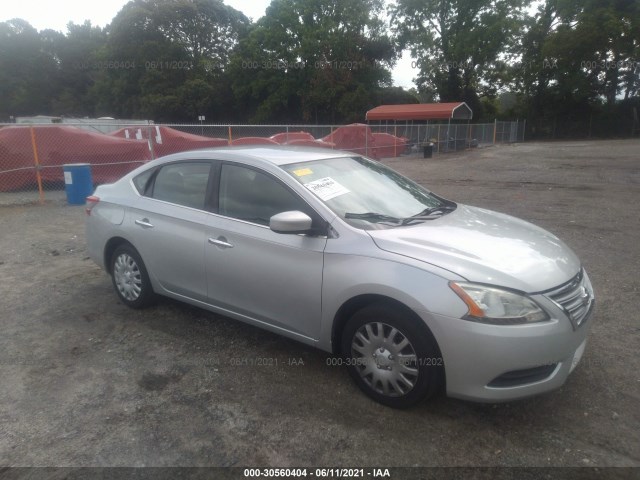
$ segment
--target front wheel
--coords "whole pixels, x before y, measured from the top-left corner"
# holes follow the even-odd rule
[[[384,304],[378,304],[366,307],[356,313],[347,323],[343,332],[341,348],[346,360],[348,370],[360,388],[369,396],[380,403],[396,408],[406,408],[432,396],[437,392],[441,384],[443,361],[435,340],[426,326],[420,324],[420,320],[403,311]]]
[[[155,297],[146,268],[138,252],[131,245],[123,244],[116,248],[111,259],[111,270],[112,282],[120,300],[126,305],[132,308],[142,308],[148,306],[154,302]]]

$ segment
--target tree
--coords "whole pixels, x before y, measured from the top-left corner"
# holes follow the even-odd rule
[[[226,5],[220,0],[155,0],[152,2],[159,31],[170,41],[181,46],[188,54],[191,60],[208,71],[219,71],[228,63],[230,54],[237,43],[246,33],[250,24],[249,19],[242,13]]]
[[[24,20],[20,19],[14,19],[9,21],[0,23],[0,117],[7,118],[11,116],[48,113],[50,109],[50,100],[55,90],[57,70],[57,63],[52,54],[44,50],[42,39],[37,30]]]
[[[609,105],[613,105],[624,89],[626,98],[638,91],[640,68],[637,61],[640,50],[640,4],[634,0],[590,0],[583,2],[567,2],[560,5],[565,8],[558,9],[559,22],[555,29],[547,36],[544,47],[546,52],[559,66],[558,72],[571,71],[573,75],[561,77],[557,75],[558,84],[569,90],[568,82],[577,82],[581,90],[580,94],[585,97],[599,96]],[[549,5],[544,6],[548,9],[553,7]]]
[[[56,115],[77,116],[75,117],[90,116],[96,112],[89,92],[95,81],[100,51],[106,43],[107,39],[106,33],[101,27],[93,26],[87,21],[82,24],[68,23],[66,35],[50,30],[41,32],[45,50],[50,52],[51,56],[55,58],[58,67],[57,84],[51,103],[51,109]]]
[[[150,118],[159,121],[194,121],[198,115],[224,119],[233,108],[232,97],[228,94],[221,99],[215,97],[214,92],[228,91],[226,70],[231,52],[248,27],[250,21],[240,12],[225,5],[219,0],[131,0],[116,16],[108,28],[108,42],[101,54],[101,64],[115,67],[103,69],[92,91],[98,112],[103,115]],[[195,102],[196,94],[204,94]]]
[[[436,94],[440,101],[466,101],[475,112],[480,108],[479,94],[495,94],[496,71],[502,69],[512,46],[512,42],[521,25],[522,17],[522,0],[397,0],[396,4],[390,7],[392,27],[400,47],[409,49],[420,71],[417,81],[419,91],[430,91]]]
[[[383,7],[381,0],[273,0],[264,17],[259,20],[246,39],[241,42],[237,53],[232,61],[233,88],[243,108],[247,109],[252,104],[259,103],[253,119],[259,121],[292,121],[335,122],[344,119],[354,120],[363,118],[365,110],[372,105],[372,96],[381,86],[391,86],[391,77],[388,70],[396,56],[393,46],[386,32],[384,22],[379,18]]]
[[[526,31],[517,50],[522,60],[520,64],[513,66],[513,80],[512,89],[522,95],[517,114],[528,118],[528,124],[537,131],[554,135],[557,119],[578,123],[587,122],[587,126],[573,127],[575,131],[587,131],[594,117],[603,119],[602,124],[612,124],[611,119],[632,115],[630,103],[620,104],[621,97],[628,99],[637,94],[640,86],[640,65],[636,62],[640,51],[640,3],[630,0],[547,0],[539,6],[537,12],[526,20]],[[606,131],[615,131],[607,126]]]
[[[420,98],[418,93],[414,88],[408,91],[400,87],[387,87],[379,90],[375,103],[378,105],[387,104],[403,104],[420,103]]]

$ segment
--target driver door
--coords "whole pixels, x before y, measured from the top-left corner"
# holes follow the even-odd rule
[[[217,214],[210,214],[207,223],[205,257],[209,302],[214,305],[248,317],[253,320],[312,339],[317,340],[320,333],[323,256],[327,240],[326,236],[314,236],[274,233],[268,226],[270,216],[286,211],[299,210],[311,215],[314,221],[322,222],[317,213],[293,191],[272,175],[257,168],[231,163],[223,163],[220,170]]]

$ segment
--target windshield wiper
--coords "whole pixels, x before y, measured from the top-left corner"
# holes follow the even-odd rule
[[[405,218],[400,221],[400,225],[407,225],[415,221],[420,221],[433,220],[453,211],[457,208],[455,204],[446,204],[436,207],[431,207],[424,210],[410,217]]]
[[[424,210],[408,218],[413,218],[433,215],[438,213],[443,214],[448,213],[456,209],[456,205],[450,205],[446,204],[435,207],[431,207]]]
[[[353,213],[349,212],[344,214],[344,218],[349,219],[355,219],[368,221],[374,223],[389,223],[395,226],[399,224],[401,220],[395,217],[379,213],[374,212],[360,213]]]
[[[401,219],[388,215],[374,212],[358,213],[345,213],[344,217],[347,219],[355,219],[368,221],[374,223],[378,223],[389,224],[393,226],[402,226],[407,225],[413,222],[430,220],[438,218],[445,214],[457,209],[455,205],[444,204],[437,207],[431,207],[424,210],[413,216]]]

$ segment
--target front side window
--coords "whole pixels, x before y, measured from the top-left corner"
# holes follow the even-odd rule
[[[353,226],[365,229],[386,228],[407,225],[450,212],[455,209],[455,204],[438,197],[419,185],[381,164],[361,157],[334,158],[282,166],[289,174],[313,193],[340,217]]]
[[[151,197],[157,199],[180,205],[198,209],[204,209],[208,182],[211,168],[210,163],[198,162],[191,163],[179,163],[166,165],[161,167],[155,178]]]
[[[298,210],[309,214],[309,208],[300,198],[271,176],[250,168],[229,164],[223,164],[221,171],[219,194],[219,214],[229,217],[268,226],[270,218],[274,215],[282,212]]]

